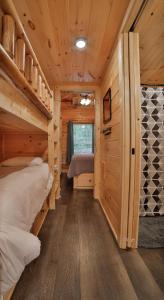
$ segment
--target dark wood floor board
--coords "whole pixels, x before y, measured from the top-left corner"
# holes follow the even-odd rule
[[[56,267],[61,251],[61,237],[63,233],[63,229],[65,218],[66,211],[66,207],[61,205],[57,207],[58,211],[49,211],[47,218],[39,236],[41,243],[41,253],[39,257],[25,268],[25,269],[18,284],[17,285],[13,295],[12,300],[40,300],[38,299],[44,300],[53,299],[54,288],[55,284],[56,272]]]
[[[68,206],[65,221],[63,235],[61,239],[61,254],[58,263],[56,271],[56,277],[54,293],[53,298],[54,299],[81,300],[80,289],[79,266],[79,229],[77,213],[77,202],[75,197],[72,197]]]
[[[132,283],[135,288],[138,298],[138,299],[143,300],[162,300],[164,299],[164,295],[152,274],[137,250],[125,251],[127,250],[120,250],[120,254],[125,265]],[[163,272],[164,274],[164,269]]]
[[[117,248],[113,240],[113,238],[109,239],[110,231],[103,214],[98,203],[92,199],[90,199],[90,203],[86,197],[82,198],[80,200],[81,206],[78,211],[79,212],[80,234],[80,271],[82,300],[100,299],[105,300],[110,298],[112,300],[137,299],[134,289],[130,281],[126,270],[118,253]]]
[[[164,250],[163,248],[159,249],[145,249],[141,248],[143,249],[138,249],[138,251],[144,262],[150,271],[151,271],[152,275],[156,281],[160,288],[163,292],[164,294]]]

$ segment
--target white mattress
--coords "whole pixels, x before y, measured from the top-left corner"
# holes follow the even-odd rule
[[[44,201],[48,195],[52,185],[53,178],[49,171],[48,163],[44,163],[38,166],[27,167],[19,171],[15,172],[0,179],[0,272],[0,295],[5,294],[9,288],[13,286],[19,279],[24,269],[25,265],[38,256],[40,252],[40,240],[29,232],[36,217],[42,206]]]

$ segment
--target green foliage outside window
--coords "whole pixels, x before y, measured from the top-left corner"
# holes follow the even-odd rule
[[[74,148],[74,153],[92,153],[93,151],[93,125],[91,124],[73,124],[73,130]]]

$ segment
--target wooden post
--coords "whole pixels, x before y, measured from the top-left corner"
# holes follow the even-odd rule
[[[28,81],[31,85],[32,82],[32,78],[33,66],[33,60],[32,56],[28,54],[27,56],[26,54],[25,63],[25,76]]]
[[[46,87],[45,88],[45,95],[44,93],[45,97],[45,103],[48,108],[48,91]]]
[[[4,14],[2,10],[0,8],[0,43],[2,43],[2,35],[3,21],[3,16]]]
[[[32,86],[35,91],[36,92],[37,92],[38,86],[38,70],[37,66],[33,66],[32,77]]]
[[[52,120],[49,121],[48,128],[48,161],[50,170],[52,173],[54,177],[54,179],[51,191],[49,198],[49,205],[50,209],[55,209],[55,197],[56,183],[56,179],[54,175],[54,155],[55,157],[54,151],[55,153],[54,144],[54,139],[55,141],[54,132],[54,98],[52,97],[50,105],[51,107],[52,113],[53,111],[53,116]]]
[[[52,97],[49,93],[47,89],[46,88],[45,94],[45,98],[46,106],[49,111],[51,111],[51,113],[52,113],[50,105],[51,99]]]
[[[15,35],[15,22],[13,18],[9,15],[4,15],[3,18],[3,28],[2,39],[2,43],[4,48],[7,52],[12,58],[14,57]]]
[[[37,88],[38,95],[41,101],[42,97],[42,78],[40,74],[38,76],[38,90]]]
[[[44,104],[45,105],[46,105],[45,96],[45,84],[46,83],[42,82],[42,101]]]
[[[141,119],[140,104],[140,69],[139,46],[139,34],[131,32],[129,34],[129,61],[130,83],[130,92],[131,124],[130,123],[131,129],[131,149],[134,148],[135,152],[133,156],[131,153],[130,162],[130,185],[129,208],[129,212],[128,233],[128,247],[137,248],[138,244],[139,213],[140,197],[140,187],[141,165],[141,122],[140,117]]]
[[[60,87],[55,87],[55,97],[54,102],[55,114],[54,118],[55,132],[55,148],[54,157],[57,157],[55,165],[56,169],[56,174],[55,174],[57,190],[56,188],[56,199],[59,199],[60,197],[60,184],[61,166],[61,121],[60,123],[61,117],[61,92],[59,88]]]
[[[17,66],[22,73],[24,73],[25,69],[25,44],[24,40],[19,38],[19,40],[18,38],[16,42],[15,53],[15,62]]]
[[[95,130],[95,152],[94,167],[95,171],[94,172],[94,198],[100,200],[100,177],[101,172],[100,168],[101,166],[100,153],[100,149],[101,127],[101,112],[100,114],[101,108],[101,95],[100,90],[98,87],[95,91]]]

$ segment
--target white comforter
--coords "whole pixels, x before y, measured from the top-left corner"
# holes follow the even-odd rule
[[[40,210],[51,188],[53,179],[47,164],[44,163],[38,166],[27,167],[21,171],[15,172],[1,179],[0,180],[0,295],[4,295],[8,289],[16,283],[20,277],[26,265],[27,264],[38,256],[40,252],[40,240],[29,232],[37,214]]]

